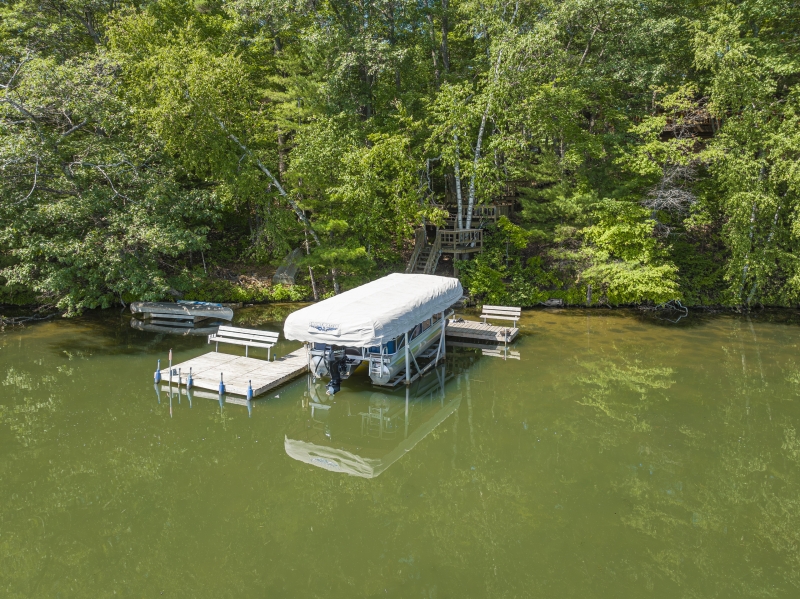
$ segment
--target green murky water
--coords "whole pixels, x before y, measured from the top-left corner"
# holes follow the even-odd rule
[[[0,343],[0,597],[441,597],[797,597],[800,590],[800,321],[794,315],[692,316],[676,324],[618,312],[536,312],[525,315],[522,336],[507,359],[466,349],[449,352],[446,366],[411,389],[388,394],[351,379],[333,404],[316,405],[321,397],[303,378],[248,408],[201,397],[156,392],[151,379],[156,359],[174,347],[176,362],[209,350],[202,338],[173,337],[131,330],[126,317],[113,313],[4,331]],[[241,310],[237,324],[278,330],[288,308]],[[297,347],[285,342],[278,354]]]

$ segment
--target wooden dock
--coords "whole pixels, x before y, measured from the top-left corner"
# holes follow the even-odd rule
[[[483,343],[492,344],[510,343],[519,335],[519,327],[496,326],[474,321],[466,321],[456,322],[453,320],[449,320],[445,332],[448,342],[452,339],[473,340]]]
[[[172,366],[172,383],[185,385],[191,368],[194,388],[218,391],[221,372],[227,394],[246,396],[249,382],[252,382],[253,396],[261,395],[299,376],[308,371],[308,360],[306,348],[302,347],[282,357],[271,361],[217,352],[210,352],[184,362]],[[168,383],[171,377],[169,367],[161,371],[161,380]],[[177,381],[179,371],[181,380]]]

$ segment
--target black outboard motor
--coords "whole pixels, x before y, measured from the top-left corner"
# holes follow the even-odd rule
[[[341,381],[341,374],[346,368],[346,358],[344,349],[338,349],[332,347],[325,352],[325,363],[331,378],[329,383],[326,386],[326,394],[332,396],[340,391]]]

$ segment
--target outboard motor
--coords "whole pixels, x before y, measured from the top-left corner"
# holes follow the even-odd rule
[[[326,349],[325,356],[325,365],[330,375],[330,381],[326,387],[326,394],[332,396],[339,392],[341,384],[342,374],[346,369],[346,358],[344,349],[337,349],[333,347]]]

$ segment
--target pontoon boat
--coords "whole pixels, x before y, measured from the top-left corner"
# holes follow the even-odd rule
[[[404,381],[408,383],[430,370],[444,355],[444,338],[448,309],[462,297],[463,290],[459,281],[454,278],[420,274],[392,274],[302,309],[289,315],[283,328],[286,339],[302,341],[310,345],[310,369],[313,377],[330,377],[326,392],[331,396],[340,390],[341,380],[349,377],[360,366],[366,363],[370,377],[376,385],[394,386]]]

